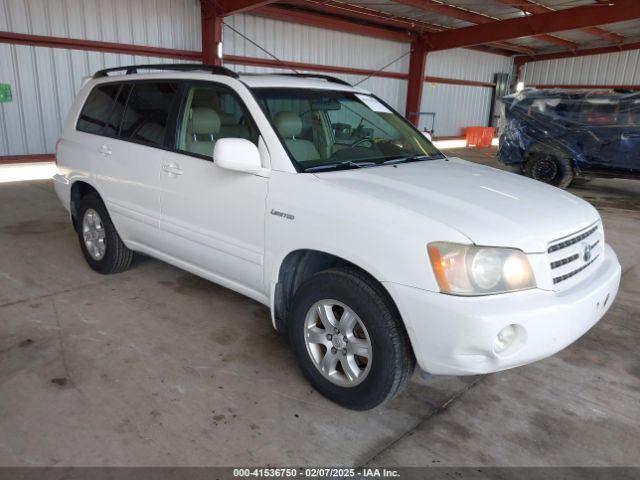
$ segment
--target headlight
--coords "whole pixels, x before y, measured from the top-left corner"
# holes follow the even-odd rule
[[[536,286],[532,270],[525,254],[521,250],[506,248],[481,247],[443,242],[435,242],[428,245],[428,252],[430,261],[441,292],[458,295],[482,295],[508,292],[532,288]]]

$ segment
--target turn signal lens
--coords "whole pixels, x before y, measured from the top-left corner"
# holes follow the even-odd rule
[[[428,253],[435,277],[441,292],[459,295],[481,295],[501,293],[531,288],[535,288],[535,279],[526,255],[519,250],[506,248],[481,247],[443,242],[435,242],[428,245]]]

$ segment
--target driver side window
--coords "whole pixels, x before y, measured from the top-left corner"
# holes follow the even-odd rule
[[[251,119],[250,115],[235,93],[229,88],[219,85],[208,85],[204,84],[191,86],[187,91],[183,108],[181,113],[177,138],[177,150],[211,159],[216,141],[223,138],[241,138],[246,139],[257,145],[258,141],[258,131]]]

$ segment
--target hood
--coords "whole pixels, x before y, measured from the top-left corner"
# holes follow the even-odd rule
[[[545,252],[550,241],[569,235],[596,222],[599,218],[598,212],[587,202],[562,190],[522,176],[465,161],[458,158],[445,159],[368,168],[323,173],[315,175],[322,181],[331,183],[335,187],[370,197],[416,213],[425,221],[437,221],[459,231],[477,245],[519,248],[528,253]]]

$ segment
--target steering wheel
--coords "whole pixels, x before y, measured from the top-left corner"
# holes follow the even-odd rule
[[[365,142],[369,142],[370,146],[374,146],[374,142],[369,138],[364,138],[357,140],[348,146],[350,147],[348,148],[354,148]]]

